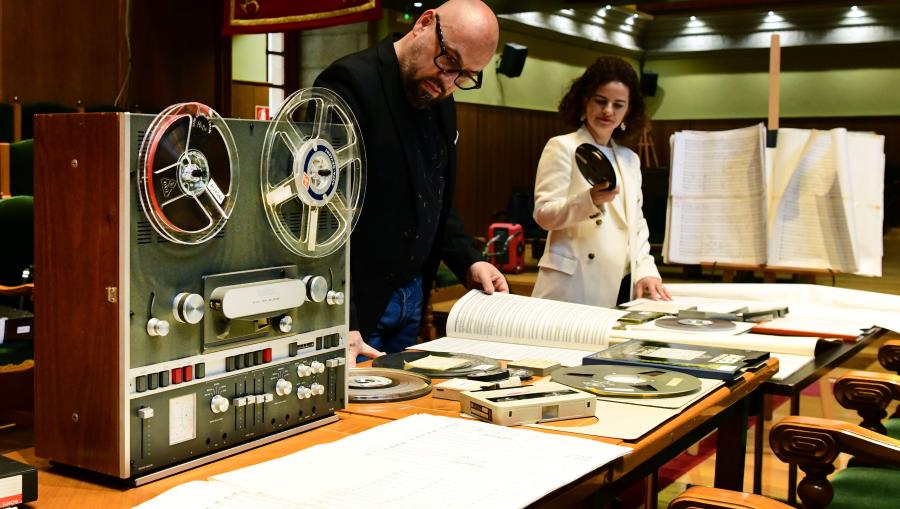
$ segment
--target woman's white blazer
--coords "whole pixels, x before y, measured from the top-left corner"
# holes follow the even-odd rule
[[[583,143],[594,143],[593,137],[583,125],[578,131],[550,139],[543,150],[536,174],[534,220],[549,233],[545,251],[539,262],[539,274],[531,296],[614,308],[620,284],[626,273],[630,271],[632,292],[636,282],[647,276],[660,277],[650,252],[648,227],[642,211],[642,178],[638,156],[628,148],[611,143],[619,171],[619,184],[624,212],[608,203],[596,207],[590,196],[590,185],[579,172],[574,156],[576,148]]]

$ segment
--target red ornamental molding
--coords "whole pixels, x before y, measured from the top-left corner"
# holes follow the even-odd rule
[[[224,35],[293,31],[319,28],[382,18],[381,0],[320,0],[312,1],[290,0],[225,0],[225,11],[223,31]]]

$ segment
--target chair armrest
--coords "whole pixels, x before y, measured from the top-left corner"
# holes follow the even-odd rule
[[[689,488],[670,503],[667,509],[690,509],[695,508],[712,509],[791,509],[789,505],[758,495],[737,492],[715,488],[695,486]]]
[[[848,453],[871,465],[900,467],[900,440],[896,440],[856,425],[834,420],[809,417],[792,416],[782,420],[772,427],[769,438],[771,447],[776,456],[784,462],[797,464],[806,476],[799,484],[797,492],[805,507],[810,508],[826,507],[833,498],[833,489],[826,477],[836,469],[833,464],[839,453]]]
[[[862,420],[861,427],[883,434],[887,433],[885,427],[881,421],[887,416],[887,407],[894,400],[900,400],[900,375],[854,370],[844,374],[834,384],[834,395],[839,404],[845,408],[857,411]]]
[[[33,294],[34,286],[33,282],[21,285],[15,286],[8,286],[0,285],[0,295],[8,296],[31,295]]]
[[[879,349],[878,356],[879,362],[887,369],[900,374],[900,340],[886,340]]]

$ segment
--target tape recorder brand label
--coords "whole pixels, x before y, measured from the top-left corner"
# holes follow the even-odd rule
[[[171,196],[173,189],[174,191],[178,183],[174,179],[164,178],[160,180],[163,192],[163,196],[167,198]]]
[[[210,179],[207,186],[207,190],[214,198],[221,205],[225,200],[225,196],[213,179]]]

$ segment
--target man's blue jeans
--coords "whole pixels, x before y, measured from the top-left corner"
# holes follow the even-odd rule
[[[417,276],[410,282],[394,291],[385,310],[376,327],[367,337],[363,338],[365,342],[377,350],[389,353],[399,352],[416,343],[419,333],[423,302],[423,293],[421,283],[421,277]],[[357,362],[362,362],[369,359],[361,355]]]

